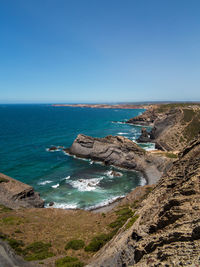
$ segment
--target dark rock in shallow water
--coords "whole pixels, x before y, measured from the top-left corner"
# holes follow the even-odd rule
[[[54,204],[54,202],[49,202],[49,206],[53,206]]]
[[[0,203],[8,207],[13,208],[13,209],[22,207],[29,208],[35,207],[40,208],[44,207],[44,202],[40,197],[39,193],[35,192],[33,188],[32,187],[14,179],[5,175],[0,173],[0,178],[6,180],[6,182],[1,182],[0,185]]]
[[[146,128],[142,128],[141,133],[141,135],[137,140],[138,143],[142,143],[151,142],[150,136],[149,133],[148,133]]]
[[[123,175],[119,172],[113,171],[111,171],[110,175],[114,177],[119,177]]]
[[[48,148],[47,150],[50,152],[58,151],[61,147],[51,146],[53,147]]]

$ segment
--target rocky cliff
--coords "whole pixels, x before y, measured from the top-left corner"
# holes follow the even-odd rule
[[[159,181],[154,189],[142,203],[136,212],[138,218],[131,228],[127,230],[123,229],[96,255],[96,259],[88,266],[92,267],[131,266],[143,267],[156,266],[199,266],[200,262],[200,134],[198,137],[183,149],[179,155],[179,159],[174,162],[172,166],[164,176]]]
[[[35,207],[44,207],[44,201],[40,198],[39,193],[35,192],[33,188],[32,187],[14,179],[5,175],[1,173],[0,174],[0,204],[1,204],[14,209],[22,207],[28,208]]]
[[[78,157],[87,158],[92,159],[90,160],[100,161],[107,165],[113,165],[115,166],[142,172],[147,179],[149,184],[153,184],[160,178],[162,174],[168,166],[170,162],[170,160],[160,155],[153,155],[145,151],[132,141],[124,137],[118,136],[108,136],[104,138],[95,138],[79,134],[69,149],[64,149],[64,151],[69,153]]]
[[[151,126],[154,128],[149,132],[149,136],[143,131],[141,136],[138,141],[141,142],[155,142],[157,148],[163,150],[172,151],[176,150],[180,151],[192,139],[197,135],[200,130],[200,105],[178,104],[171,104],[167,105],[164,105],[152,107],[146,111],[142,114],[127,121],[129,123],[138,125]]]

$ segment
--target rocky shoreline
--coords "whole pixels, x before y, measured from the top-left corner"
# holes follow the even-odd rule
[[[67,154],[74,155],[80,158],[85,158],[101,162],[106,165],[111,165],[125,169],[138,171],[142,173],[148,184],[155,184],[161,176],[167,169],[171,162],[171,160],[161,155],[152,154],[144,150],[132,141],[124,137],[120,136],[108,136],[104,138],[95,138],[80,134],[79,134],[69,149],[63,149]]]

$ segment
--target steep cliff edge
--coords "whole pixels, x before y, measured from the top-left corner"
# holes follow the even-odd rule
[[[158,155],[153,155],[144,150],[132,141],[124,137],[120,136],[108,136],[104,138],[95,138],[80,134],[79,134],[69,149],[64,149],[64,151],[77,156],[77,157],[88,158],[96,161],[100,161],[107,165],[112,165],[128,169],[142,172],[147,179],[149,184],[154,184],[158,180],[169,165],[171,161],[165,157]]]
[[[35,192],[33,188],[32,187],[14,179],[1,173],[0,174],[0,204],[1,204],[14,209],[22,207],[28,208],[37,207],[39,208],[44,207],[44,201],[40,198],[39,193]]]
[[[149,134],[149,139],[147,139],[144,132],[138,141],[146,141],[155,142],[156,148],[169,151],[180,150],[197,135],[200,130],[200,105],[196,104],[195,105],[185,104],[168,104],[152,107],[146,111],[142,114],[127,121],[129,123],[138,125],[151,126],[153,127]]]
[[[112,266],[135,266],[139,267],[150,266],[194,266],[200,264],[200,171],[200,134],[198,137],[182,150],[179,155],[179,159],[174,162],[172,167],[168,171],[159,181],[157,185],[149,195],[142,203],[141,207],[135,213],[138,218],[131,228],[127,230],[122,229],[96,256],[96,260],[87,266],[100,266],[105,267]]]

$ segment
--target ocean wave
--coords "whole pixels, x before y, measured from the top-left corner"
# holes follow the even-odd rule
[[[77,204],[75,203],[68,204],[66,203],[58,203],[54,202],[53,208],[69,209],[77,209]]]
[[[124,132],[119,132],[116,134],[121,135],[128,135],[130,133]]]
[[[119,200],[125,197],[125,195],[121,195],[121,196],[112,197],[112,198],[105,200],[101,202],[100,203],[93,206],[91,206],[85,209],[88,210],[92,210],[107,206],[118,200]]]
[[[45,185],[53,182],[54,181],[47,180],[46,181],[40,182],[39,181],[38,185]]]
[[[55,188],[59,187],[59,183],[50,187]]]
[[[99,178],[85,179],[80,179],[76,181],[70,181],[70,183],[72,186],[80,191],[93,191],[97,189],[98,189],[98,185],[103,178],[103,177]]]
[[[146,179],[143,177],[141,177],[140,184],[140,186],[143,186],[147,184]]]
[[[68,180],[72,177],[70,175],[66,177],[61,180]]]
[[[111,121],[111,123],[124,124],[125,124],[125,122],[119,121]]]

